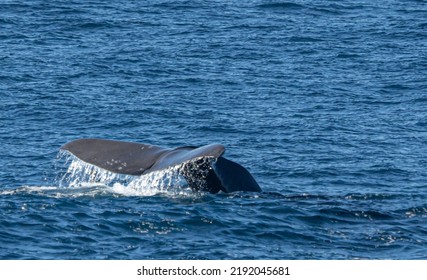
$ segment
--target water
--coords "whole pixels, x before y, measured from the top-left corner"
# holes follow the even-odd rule
[[[296,1],[173,1],[169,0],[133,1],[1,1],[0,9],[0,259],[423,259],[427,258],[427,3],[423,1]],[[226,146],[226,156],[249,169],[263,189],[262,193],[207,194],[190,192],[181,179],[167,172],[148,178],[123,178],[97,170],[98,180],[91,180],[91,168],[57,153],[60,145],[83,136],[149,143],[166,147],[220,143]]]

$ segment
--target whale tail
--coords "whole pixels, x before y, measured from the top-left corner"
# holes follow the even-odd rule
[[[198,147],[188,146],[171,149],[146,144],[100,139],[79,139],[68,143],[61,147],[61,149],[69,152],[81,160],[90,164],[115,173],[131,175],[142,175],[161,170],[178,165],[182,166],[179,172],[186,180],[192,189],[206,191],[213,193],[221,191],[228,193],[238,191],[246,191],[259,192],[261,189],[256,181],[246,168],[232,161],[225,159],[222,155],[226,149],[221,145],[214,144]]]

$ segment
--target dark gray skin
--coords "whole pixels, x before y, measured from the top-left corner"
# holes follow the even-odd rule
[[[69,152],[78,158],[83,161],[114,173],[138,176],[166,169],[173,166],[182,165],[179,171],[193,190],[207,191],[213,193],[221,191],[228,193],[238,191],[244,191],[259,192],[262,190],[251,174],[245,168],[238,164],[222,157],[225,150],[224,146],[217,144],[212,144],[200,147],[188,146],[171,149],[145,144],[129,142],[100,139],[78,139],[70,142],[62,146],[61,149]],[[207,159],[215,159],[212,164]]]

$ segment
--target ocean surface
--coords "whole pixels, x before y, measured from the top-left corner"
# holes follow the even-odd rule
[[[84,1],[1,0],[0,9],[0,259],[427,259],[427,2],[419,0],[349,1],[212,0]],[[261,193],[242,192],[213,194],[192,192],[177,176],[164,172],[148,177],[121,177],[89,166],[58,150],[70,140],[92,137],[146,143],[167,147],[221,143],[226,147],[226,157],[243,165],[251,172],[263,189]]]

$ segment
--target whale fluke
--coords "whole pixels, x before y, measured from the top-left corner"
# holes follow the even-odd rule
[[[79,139],[70,142],[62,146],[61,149],[69,152],[81,160],[85,162],[115,173],[138,176],[180,165],[183,167],[179,169],[180,174],[184,177],[192,189],[197,190],[208,191],[214,193],[221,191],[228,193],[238,191],[246,191],[259,192],[261,189],[256,181],[250,173],[242,166],[223,157],[225,146],[218,144],[212,144],[199,147],[191,146],[184,146],[171,149],[147,144],[101,139]]]

